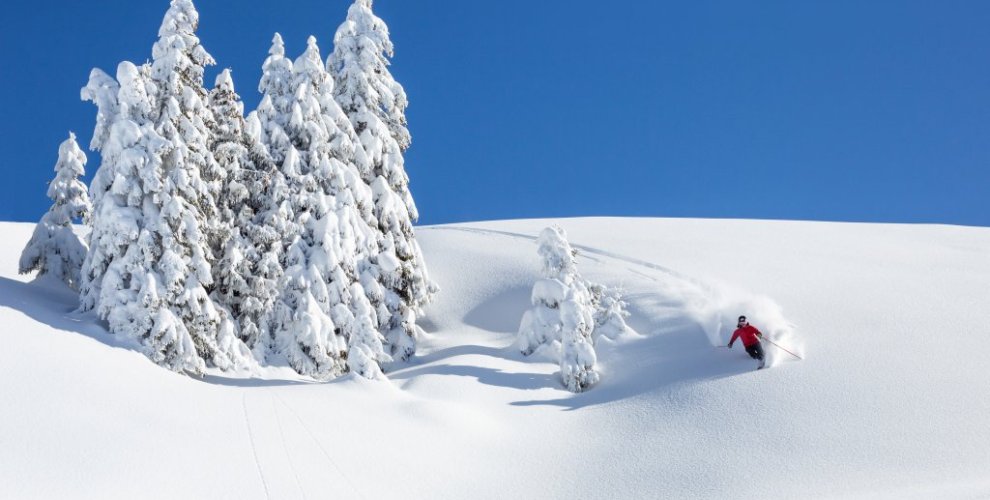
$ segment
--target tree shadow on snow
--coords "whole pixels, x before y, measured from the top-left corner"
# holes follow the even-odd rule
[[[0,277],[0,307],[6,307],[21,312],[36,321],[59,331],[75,333],[99,342],[107,346],[140,353],[139,347],[110,334],[103,323],[92,312],[82,313],[77,312],[78,304],[78,294],[53,278],[43,277],[27,283]]]
[[[343,377],[331,381],[325,382],[313,380],[271,379],[247,378],[238,378],[212,374],[208,374],[201,378],[193,377],[193,379],[213,385],[221,385],[230,387],[249,388],[281,387],[286,386],[319,385],[324,385],[341,381]]]
[[[557,377],[552,374],[521,372],[508,372],[497,369],[472,365],[443,364],[420,367],[401,371],[389,375],[389,378],[395,381],[402,381],[428,375],[457,376],[474,378],[479,382],[486,385],[523,390],[537,390],[553,386]]]
[[[528,372],[508,372],[503,370],[470,364],[457,364],[449,362],[455,358],[465,356],[481,356],[499,359],[515,359],[523,362],[522,355],[517,353],[511,346],[502,348],[477,345],[459,345],[416,356],[409,363],[394,371],[390,371],[387,375],[392,381],[406,381],[429,375],[472,377],[482,384],[525,390],[535,390],[553,386],[555,380],[551,374]]]
[[[518,331],[520,320],[526,310],[531,308],[531,287],[520,287],[506,290],[484,301],[475,307],[464,316],[463,320],[465,324],[487,331],[501,333],[514,333]]]

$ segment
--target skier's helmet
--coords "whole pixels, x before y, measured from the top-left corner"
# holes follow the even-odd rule
[[[742,315],[738,317],[738,323],[742,324],[747,322],[747,320],[746,316]]]

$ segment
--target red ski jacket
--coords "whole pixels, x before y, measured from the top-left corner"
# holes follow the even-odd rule
[[[734,343],[737,338],[741,339],[745,347],[751,346],[759,342],[758,336],[762,336],[762,333],[758,329],[748,323],[746,326],[736,329],[730,340],[729,344]]]

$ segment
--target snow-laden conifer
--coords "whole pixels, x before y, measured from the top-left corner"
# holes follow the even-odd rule
[[[84,169],[87,159],[75,140],[75,134],[70,133],[69,138],[60,145],[58,159],[55,167],[56,177],[50,182],[47,194],[53,204],[37,225],[31,239],[22,253],[20,260],[19,272],[23,274],[37,271],[39,276],[50,275],[61,280],[74,289],[79,287],[80,271],[88,249],[72,229],[73,220],[88,217],[92,208],[86,186],[79,179],[84,173]]]
[[[334,96],[350,120],[361,149],[356,162],[364,180],[372,189],[375,216],[381,233],[380,254],[376,259],[378,272],[377,281],[382,287],[390,315],[381,326],[386,335],[393,355],[403,359],[415,353],[415,340],[422,332],[416,324],[418,314],[438,289],[430,280],[412,225],[419,216],[410,191],[403,156],[411,141],[406,125],[405,110],[408,103],[403,89],[390,74],[388,67],[393,48],[386,24],[373,13],[371,0],[356,0],[349,9],[347,19],[336,31],[333,54],[328,58],[327,67],[336,82]]]
[[[523,354],[528,355],[544,347],[549,348],[548,356],[555,359],[559,358],[562,337],[563,321],[561,315],[561,305],[567,301],[585,305],[590,304],[590,297],[584,281],[579,275],[576,264],[576,253],[567,241],[563,229],[555,226],[544,229],[537,240],[543,278],[534,285],[531,297],[533,308],[524,314],[517,337],[517,346]]]
[[[275,331],[285,330],[292,321],[291,310],[286,301],[290,279],[285,273],[287,251],[297,238],[300,229],[295,220],[294,202],[296,187],[300,175],[296,167],[296,160],[285,161],[293,147],[286,130],[293,102],[292,81],[292,61],[285,57],[284,43],[280,34],[275,33],[269,53],[262,67],[262,75],[258,89],[263,97],[257,109],[247,117],[248,132],[260,142],[271,165],[267,182],[266,207],[258,213],[259,222],[265,226],[275,228],[279,235],[279,241],[273,244],[263,257],[266,267],[277,271],[276,293],[273,303],[260,322],[259,339],[253,347],[256,357],[266,359],[278,350],[275,344]]]
[[[277,257],[281,254],[282,228],[274,225],[269,213],[276,212],[271,191],[274,172],[266,151],[255,134],[251,133],[243,115],[243,105],[237,93],[229,70],[225,70],[216,78],[216,85],[209,95],[209,106],[214,120],[210,125],[210,148],[224,176],[218,199],[219,218],[223,232],[216,249],[217,261],[213,268],[215,287],[213,293],[218,302],[232,314],[238,327],[238,336],[251,348],[258,346],[266,335],[263,318],[273,307],[282,273]]]
[[[310,37],[306,51],[294,64],[297,107],[319,110],[319,116],[312,117],[326,133],[326,149],[311,147],[312,176],[326,197],[327,211],[323,249],[330,263],[326,275],[331,301],[331,316],[348,342],[348,369],[368,378],[376,378],[381,374],[380,365],[392,359],[384,350],[384,338],[377,326],[388,309],[381,292],[368,277],[378,272],[375,260],[379,252],[380,235],[376,229],[371,189],[363,182],[358,165],[362,148],[355,141],[351,123],[334,98],[334,80],[326,70],[315,39]],[[371,288],[365,289],[365,282],[371,283]]]
[[[337,100],[348,115],[352,116],[363,111],[369,111],[378,117],[387,128],[390,135],[396,142],[402,152],[406,151],[411,144],[411,137],[407,127],[405,111],[409,103],[404,89],[393,77],[388,68],[390,64],[389,58],[394,57],[394,49],[386,23],[373,13],[373,0],[355,0],[349,9],[347,17],[335,34],[334,51],[327,63],[337,82]]]
[[[343,115],[332,97],[333,82],[323,64],[315,38],[310,37],[306,51],[291,65],[283,62],[284,50],[277,36],[271,54],[266,62],[262,88],[267,92],[257,113],[275,158],[281,156],[281,168],[290,194],[288,206],[297,230],[287,242],[283,263],[285,274],[281,295],[271,317],[274,348],[300,373],[320,378],[331,378],[350,370],[370,378],[381,376],[380,363],[390,360],[384,350],[375,309],[360,281],[377,243],[375,230],[370,224],[370,194],[353,164],[355,148],[348,135],[332,117]],[[287,88],[284,84],[287,68],[291,68],[291,81]]]
[[[596,333],[596,319],[600,317],[603,325],[612,333],[612,328],[619,328],[615,321],[620,321],[625,332],[623,304],[617,293],[598,285],[589,283],[579,274],[576,263],[577,252],[571,247],[562,228],[554,226],[543,230],[538,239],[538,252],[542,259],[542,279],[535,283],[532,293],[532,308],[524,313],[517,336],[517,346],[523,354],[528,355],[538,351],[559,363],[563,385],[573,392],[581,392],[598,381],[599,376],[595,368],[597,360],[594,348]]]
[[[589,283],[588,288],[594,313],[593,317],[594,321],[593,333],[595,338],[602,336],[613,339],[633,330],[626,324],[625,318],[629,316],[629,312],[625,310],[627,303],[622,299],[622,295],[618,289],[607,287],[601,284]]]
[[[100,149],[104,160],[93,182],[94,211],[89,254],[83,268],[81,306],[85,309],[94,308],[108,322],[112,332],[138,340],[152,360],[173,370],[202,373],[208,362],[224,370],[250,363],[250,352],[236,336],[230,317],[212,301],[211,237],[216,239],[216,203],[223,176],[208,147],[206,123],[211,120],[202,81],[204,66],[214,63],[195,35],[199,16],[190,0],[173,0],[160,28],[151,63],[138,67],[125,61],[118,67],[116,103],[109,96],[112,86],[97,72],[83,92],[84,99],[94,100],[107,120],[98,123],[95,143]],[[102,112],[116,109],[112,118]]]

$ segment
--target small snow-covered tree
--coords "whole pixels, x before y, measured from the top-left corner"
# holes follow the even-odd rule
[[[95,204],[89,254],[83,268],[81,300],[82,309],[95,308],[108,322],[112,332],[137,339],[151,359],[173,370],[202,374],[207,362],[224,370],[249,364],[251,354],[235,334],[231,318],[211,300],[209,289],[213,287],[211,238],[218,238],[216,204],[222,173],[207,145],[207,123],[212,121],[202,83],[204,67],[214,62],[195,36],[199,16],[190,0],[172,0],[159,32],[150,63],[138,67],[125,61],[118,67],[116,100],[109,98],[113,86],[103,74],[94,72],[82,98],[95,101],[102,111],[93,143],[102,151],[103,163],[95,177],[92,190]]]
[[[627,303],[623,300],[621,292],[617,289],[594,283],[588,283],[588,290],[590,295],[594,322],[593,336],[597,338],[602,336],[613,339],[632,331],[624,319],[630,315],[626,309]]]
[[[37,225],[31,239],[21,255],[19,272],[23,274],[37,271],[39,275],[51,275],[61,280],[74,289],[78,289],[80,278],[80,271],[87,252],[86,246],[72,229],[72,220],[88,217],[92,208],[86,187],[79,179],[84,173],[84,169],[87,159],[77,144],[74,133],[70,133],[69,138],[60,145],[58,161],[55,166],[56,175],[49,185],[47,196],[54,201],[52,206]]]
[[[355,161],[364,181],[372,190],[375,217],[381,234],[375,279],[382,289],[388,315],[380,322],[392,354],[404,360],[415,353],[416,340],[422,333],[416,322],[424,306],[439,289],[430,280],[422,253],[414,234],[413,223],[419,216],[410,191],[403,156],[411,141],[406,125],[405,110],[408,103],[404,91],[387,69],[393,50],[386,24],[373,13],[371,0],[356,0],[349,9],[347,18],[335,34],[334,51],[327,61],[327,68],[335,80],[334,96],[351,123],[360,150]]]
[[[554,226],[543,230],[538,239],[538,252],[542,259],[541,271],[543,278],[534,285],[532,296],[532,309],[525,312],[520,324],[516,345],[525,356],[540,351],[559,362],[563,384],[572,392],[581,392],[597,382],[599,377],[595,367],[597,360],[594,348],[596,337],[603,336],[613,338],[629,330],[623,318],[627,315],[619,292],[585,280],[578,272],[576,262],[577,253],[570,245],[562,228]]]
[[[532,301],[533,308],[524,314],[517,337],[517,346],[523,354],[529,355],[545,346],[550,348],[550,356],[556,359],[560,354],[563,327],[560,306],[567,301],[583,304],[590,304],[590,297],[584,281],[578,273],[576,263],[576,251],[571,248],[562,229],[555,226],[544,229],[537,240],[538,252],[542,259],[541,273],[544,277],[533,286]]]

